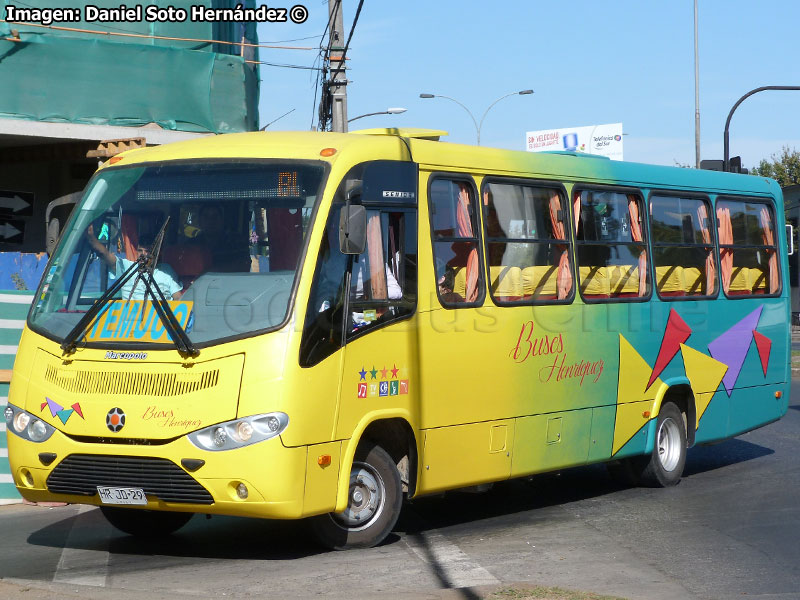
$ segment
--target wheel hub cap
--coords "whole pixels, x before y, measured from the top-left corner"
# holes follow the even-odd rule
[[[354,529],[364,527],[381,513],[385,500],[384,483],[379,473],[367,463],[354,463],[350,478],[349,491],[349,504],[343,513],[335,515],[335,519],[347,528]]]
[[[674,471],[680,461],[681,451],[680,445],[681,441],[680,431],[676,422],[672,418],[667,418],[661,424],[658,430],[657,436],[658,452],[659,461],[666,472]]]

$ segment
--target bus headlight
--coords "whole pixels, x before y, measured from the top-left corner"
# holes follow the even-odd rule
[[[13,428],[15,432],[20,433],[24,431],[27,427],[30,421],[30,415],[23,411],[16,414],[13,419]]]
[[[38,443],[45,441],[51,437],[55,431],[54,427],[41,420],[35,416],[13,405],[8,405],[4,412],[8,431],[26,440]]]
[[[280,435],[287,428],[289,421],[288,415],[281,412],[275,412],[252,416],[210,426],[187,435],[188,439],[197,447],[205,450],[216,451],[234,449],[260,442]]]

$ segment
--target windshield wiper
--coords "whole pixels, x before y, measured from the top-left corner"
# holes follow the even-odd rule
[[[199,352],[181,326],[163,293],[155,281],[154,276],[155,267],[157,263],[166,229],[170,219],[168,215],[150,249],[145,255],[139,257],[92,306],[65,338],[61,345],[62,350],[67,354],[74,350],[77,341],[109,300],[135,275],[137,275],[128,298],[128,303],[140,281],[145,287],[142,309],[149,293],[153,301],[153,306],[159,318],[168,330],[169,336],[175,345],[179,353],[191,356],[198,356]]]
[[[71,353],[74,349],[77,341],[106,304],[123,286],[136,272],[143,265],[144,257],[141,257],[126,270],[87,311],[72,330],[66,335],[60,346],[65,353]]]
[[[177,319],[161,289],[155,281],[153,275],[153,271],[144,266],[145,273],[139,272],[139,278],[136,283],[142,281],[145,286],[144,302],[149,294],[153,300],[153,306],[159,318],[162,322],[167,327],[169,335],[179,352],[191,356],[195,356],[200,353],[193,344]]]

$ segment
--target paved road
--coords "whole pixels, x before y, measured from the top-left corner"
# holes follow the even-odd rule
[[[19,585],[33,588],[24,594],[32,600],[69,597],[95,599],[210,597],[264,598],[478,598],[483,590],[515,582],[533,582],[649,600],[755,598],[775,600],[800,599],[800,381],[792,387],[794,400],[784,420],[725,443],[690,450],[685,479],[675,489],[624,489],[612,482],[601,465],[501,484],[485,494],[450,493],[444,497],[421,499],[408,506],[389,542],[377,549],[339,553],[322,552],[312,545],[299,524],[217,517],[196,517],[178,534],[163,542],[140,542],[112,530],[95,509],[73,506],[54,509],[22,506],[0,507],[0,597],[19,596]]]

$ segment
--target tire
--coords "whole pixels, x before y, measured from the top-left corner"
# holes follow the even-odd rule
[[[113,507],[101,506],[100,509],[105,518],[115,527],[126,534],[142,538],[156,538],[165,536],[173,533],[185,525],[192,517],[194,513],[172,512],[130,509]]]
[[[328,548],[339,550],[374,547],[384,540],[397,522],[402,502],[402,488],[398,470],[393,460],[385,450],[376,444],[368,443],[358,449],[351,470],[348,494],[349,502],[344,512],[321,515],[310,520],[312,532],[320,544]]]
[[[653,450],[649,457],[639,457],[642,466],[640,480],[641,485],[652,487],[670,487],[678,484],[681,478],[685,464],[687,452],[687,439],[684,416],[675,404],[670,401],[662,405],[657,421],[655,441]]]

